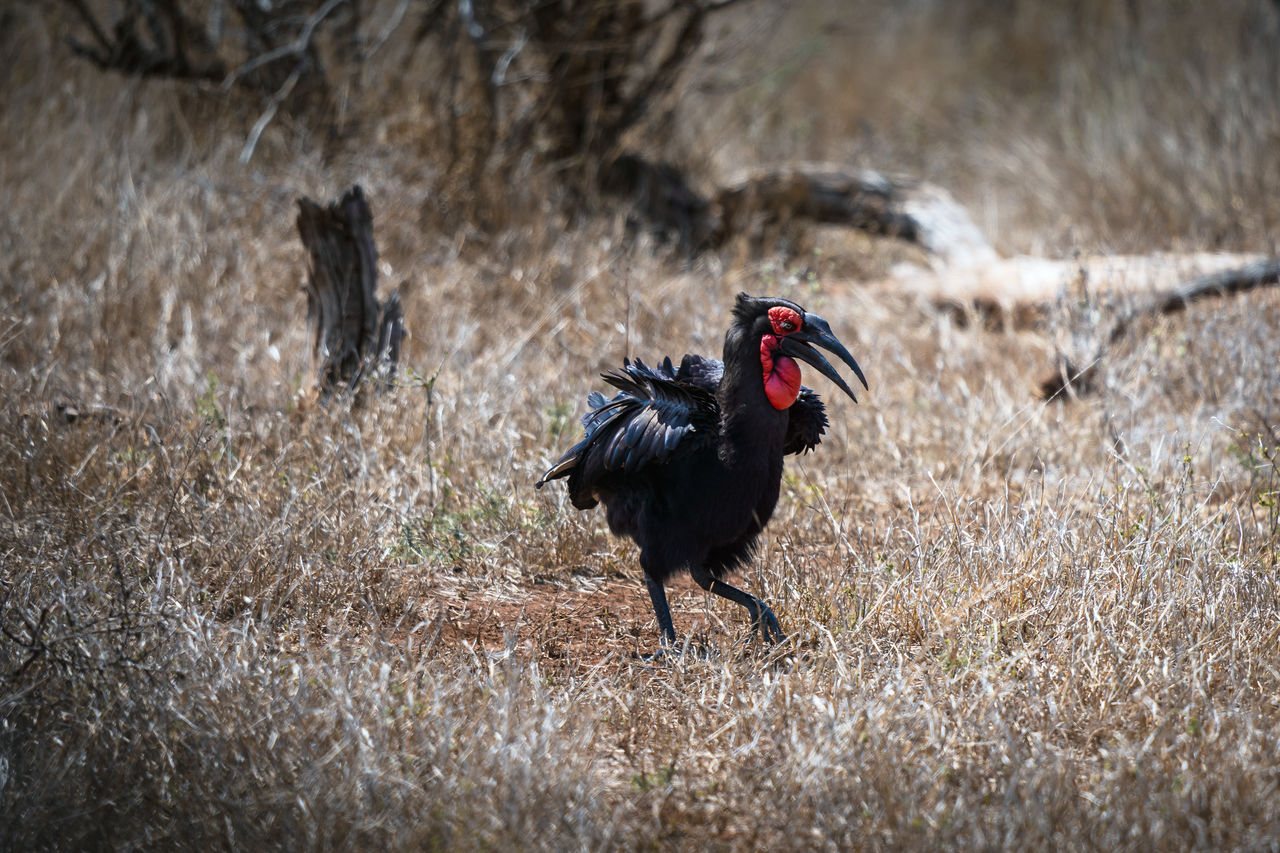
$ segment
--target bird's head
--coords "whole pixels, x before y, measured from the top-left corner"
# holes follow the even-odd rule
[[[801,385],[800,369],[795,358],[813,366],[856,402],[856,397],[847,383],[816,347],[821,347],[834,354],[850,367],[865,389],[868,385],[862,371],[853,357],[832,332],[827,322],[820,316],[807,312],[796,303],[778,297],[754,297],[740,292],[734,309],[735,327],[744,337],[744,341],[758,341],[765,393],[773,407],[780,410],[790,407],[798,397]]]

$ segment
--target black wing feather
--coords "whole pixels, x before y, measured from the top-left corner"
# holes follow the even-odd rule
[[[828,424],[825,407],[818,393],[803,385],[797,400],[789,409],[789,421],[783,449],[784,454],[802,454],[811,450],[819,444]],[[679,381],[702,388],[714,394],[723,373],[723,364],[719,361],[691,354],[685,356],[675,377]]]
[[[585,509],[595,505],[594,487],[602,478],[617,474],[635,474],[712,441],[719,423],[719,408],[712,389],[681,380],[668,358],[652,369],[639,360],[625,362],[623,370],[601,374],[605,381],[620,392],[608,400],[597,391],[588,397],[590,409],[582,418],[586,434],[537,483],[538,487],[551,480],[568,476],[571,496],[575,506]]]
[[[798,398],[789,409],[789,420],[783,448],[784,454],[802,454],[811,450],[819,444],[828,424],[825,407],[818,394],[803,385]]]
[[[723,364],[719,361],[692,354],[686,354],[683,358],[679,369],[673,377],[678,381],[684,382],[712,393],[717,389],[723,373]],[[670,364],[668,359],[668,369]]]
[[[623,370],[602,374],[603,379],[619,391],[611,400],[597,391],[588,396],[589,409],[582,419],[586,435],[537,481],[538,488],[548,481],[568,476],[573,504],[583,509],[595,506],[594,487],[601,478],[614,474],[636,474],[651,466],[665,464],[677,455],[713,440],[720,414],[715,394],[724,369],[720,361],[690,354],[685,356],[677,370],[668,357],[654,369],[639,361],[625,361]],[[818,394],[803,385],[796,401],[789,409],[789,420],[783,448],[785,454],[802,454],[818,446],[828,424],[825,407]]]

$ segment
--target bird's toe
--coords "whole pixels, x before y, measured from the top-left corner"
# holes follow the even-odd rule
[[[771,643],[780,643],[785,641],[786,637],[781,628],[780,624],[772,610],[765,606],[762,615],[761,624],[762,632],[766,640]]]

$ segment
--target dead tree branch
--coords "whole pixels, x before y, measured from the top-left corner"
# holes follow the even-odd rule
[[[84,0],[66,0],[84,22],[92,37],[93,45],[73,39],[68,40],[72,52],[89,60],[100,69],[144,76],[160,76],[180,79],[214,81],[226,75],[226,66],[203,28],[184,12],[177,2],[162,0],[126,0],[117,19],[108,32]]]
[[[1198,276],[1170,290],[1159,292],[1124,314],[1118,319],[1095,354],[1081,366],[1061,354],[1054,371],[1040,382],[1040,396],[1046,400],[1066,400],[1073,396],[1084,396],[1100,388],[1103,362],[1110,350],[1126,337],[1139,323],[1157,317],[1185,311],[1191,304],[1205,299],[1225,297],[1263,287],[1280,284],[1280,259],[1267,259],[1234,269]]]
[[[647,220],[656,232],[675,236],[688,251],[718,248],[730,240],[745,238],[760,247],[783,230],[806,224],[836,224],[918,244],[927,252],[952,264],[972,265],[995,259],[998,255],[965,211],[948,193],[932,184],[889,178],[877,172],[819,164],[792,164],[755,172],[715,191],[710,199],[699,194],[681,171],[667,164],[655,163],[631,152],[614,158],[600,176],[603,191],[630,201],[636,218]]]
[[[265,100],[265,108],[251,132],[241,157],[248,161],[264,128],[287,101],[296,113],[318,106],[315,115],[327,115],[332,95],[316,43],[322,26],[344,5],[351,7],[349,15],[330,28],[356,47],[350,53],[358,66],[358,0],[275,0],[271,5],[253,0],[228,0],[239,26],[224,28],[221,14],[202,18],[203,8],[194,0],[115,0],[113,22],[105,25],[86,0],[64,0],[76,13],[88,33],[88,41],[68,40],[73,54],[84,57],[103,70],[144,77],[162,77],[220,84],[221,91],[239,90],[252,92]],[[228,59],[247,51],[249,58],[236,66]]]
[[[293,58],[301,63],[305,61],[313,49],[313,40],[317,27],[338,6],[348,0],[328,0],[318,10],[306,19],[297,37],[289,42],[255,56],[228,74],[222,82],[224,90],[229,88],[237,81],[249,74],[273,62],[286,58]]]

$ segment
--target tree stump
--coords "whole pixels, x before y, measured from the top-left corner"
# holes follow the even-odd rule
[[[385,380],[395,371],[405,330],[399,294],[394,292],[383,305],[377,301],[377,252],[372,232],[372,216],[361,188],[356,184],[337,201],[326,206],[301,197],[296,227],[309,256],[308,278],[304,286],[308,303],[308,322],[313,338],[312,363],[315,389],[322,403],[336,395],[350,394],[358,402],[358,385],[369,375]]]

